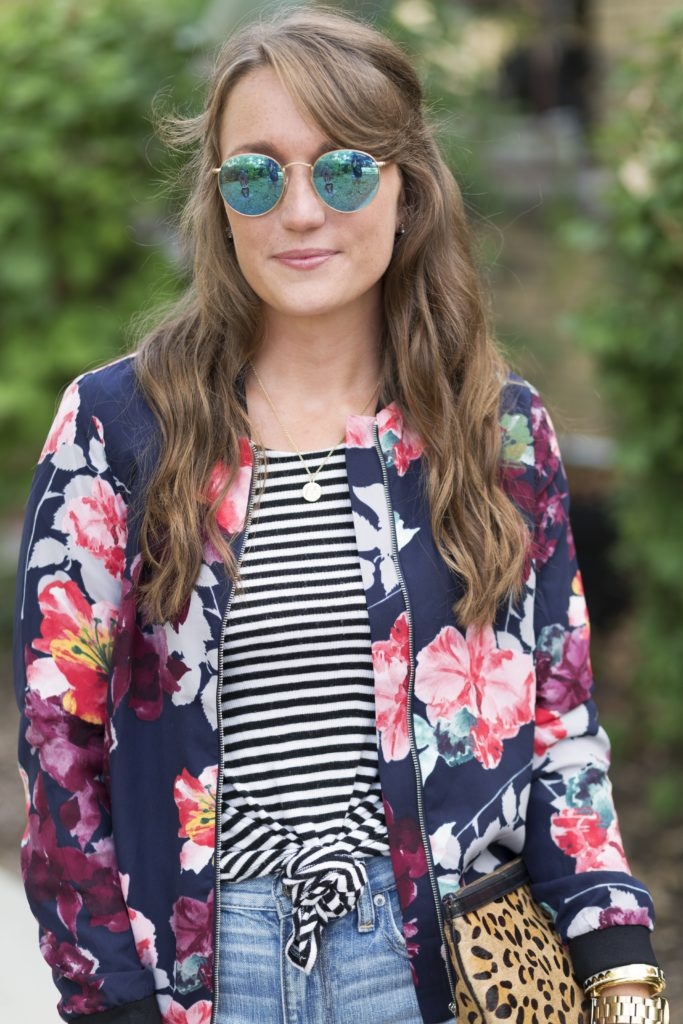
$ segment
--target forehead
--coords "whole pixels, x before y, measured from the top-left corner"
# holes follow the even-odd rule
[[[223,110],[220,121],[219,142],[223,159],[234,152],[261,151],[267,145],[269,154],[278,157],[288,158],[294,146],[298,152],[318,150],[329,141],[319,127],[303,112],[298,108],[291,95],[281,83],[276,73],[269,67],[248,72],[232,89]]]

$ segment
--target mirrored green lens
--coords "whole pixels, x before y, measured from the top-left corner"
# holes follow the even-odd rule
[[[268,212],[275,206],[282,194],[284,186],[284,172],[278,163],[270,157],[259,154],[242,154],[228,159],[222,164],[219,174],[219,186],[222,197],[229,206],[238,213],[249,216],[258,216]]]
[[[339,212],[354,212],[364,207],[376,195],[379,185],[380,168],[374,159],[366,153],[352,150],[338,150],[323,155],[316,162],[313,168],[313,183],[317,193],[328,206]]]

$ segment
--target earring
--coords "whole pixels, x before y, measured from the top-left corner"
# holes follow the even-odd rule
[[[403,224],[399,225],[395,234],[395,237],[398,238],[404,235],[406,230]]]
[[[231,241],[233,240],[233,235],[229,228],[230,227],[226,228],[226,235],[228,240]]]

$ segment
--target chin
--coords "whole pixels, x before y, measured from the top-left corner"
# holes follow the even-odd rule
[[[355,304],[353,300],[346,302],[335,302],[319,298],[315,299],[311,299],[297,302],[288,301],[276,302],[265,300],[265,305],[279,315],[295,319],[318,317],[341,314],[346,310],[350,310]]]

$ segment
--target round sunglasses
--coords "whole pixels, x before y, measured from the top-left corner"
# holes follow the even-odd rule
[[[257,217],[271,212],[284,195],[288,180],[286,172],[289,167],[298,165],[310,168],[312,185],[317,195],[324,204],[337,212],[352,213],[364,208],[376,195],[379,187],[380,169],[386,162],[376,160],[364,151],[340,149],[323,154],[312,164],[296,161],[281,166],[274,158],[258,153],[237,154],[225,160],[220,167],[212,169],[218,176],[219,190],[224,200],[233,211],[245,216]]]

